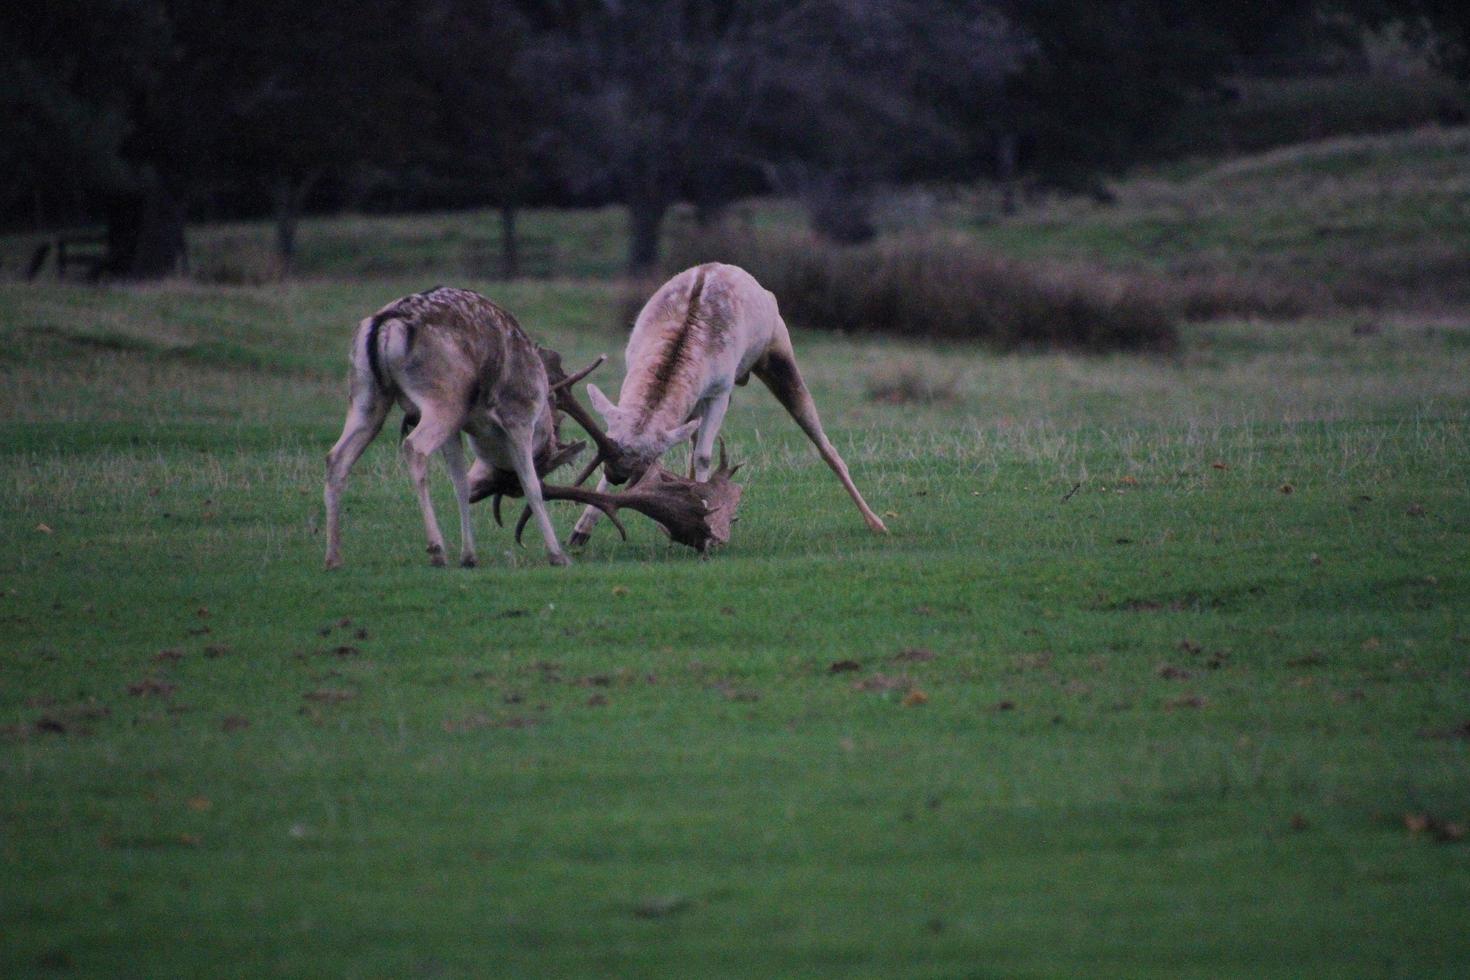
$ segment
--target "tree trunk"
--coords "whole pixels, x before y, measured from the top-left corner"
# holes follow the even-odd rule
[[[996,163],[997,177],[1002,189],[1002,212],[1006,215],[1014,215],[1018,209],[1016,190],[1017,156],[1018,143],[1015,132],[1006,132],[1001,134],[997,142]]]
[[[629,201],[630,236],[629,275],[638,276],[645,275],[655,270],[659,258],[661,226],[668,205],[661,201],[636,201]]]
[[[154,178],[142,191],[131,191],[118,194],[107,204],[107,271],[120,277],[144,279],[160,278],[176,273],[185,255],[185,210],[183,204],[160,179]]]
[[[515,204],[507,201],[501,205],[502,269],[504,278],[510,280],[518,278],[520,270],[516,222],[517,210]]]
[[[283,276],[290,273],[297,253],[297,233],[304,202],[319,177],[319,173],[311,173],[297,184],[287,175],[278,175],[273,188],[273,194],[276,225],[276,246]]]

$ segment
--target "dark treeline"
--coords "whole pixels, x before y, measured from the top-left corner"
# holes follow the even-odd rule
[[[629,211],[629,268],[646,270],[658,257],[664,215],[677,202],[691,202],[705,221],[737,197],[769,190],[804,202],[815,230],[838,242],[870,237],[869,207],[875,188],[912,181],[1020,178],[1080,191],[1150,155],[1176,115],[1191,101],[1219,96],[1222,79],[1238,72],[1282,70],[1331,48],[1350,48],[1357,28],[1397,21],[1432,38],[1446,68],[1469,73],[1470,5],[1443,0],[1264,0],[1242,5],[1203,0],[558,0],[248,0],[227,4],[189,0],[12,0],[0,10],[0,217],[11,228],[98,223],[107,228],[109,271],[123,276],[161,276],[179,267],[187,221],[271,215],[279,253],[289,268],[298,218],[306,211],[495,208],[502,214],[507,268],[514,271],[515,215],[528,204],[622,203]]]

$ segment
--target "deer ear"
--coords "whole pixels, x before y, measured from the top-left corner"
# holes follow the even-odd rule
[[[605,419],[609,419],[616,410],[616,407],[596,385],[589,383],[587,387],[587,392],[592,405]]]
[[[668,431],[669,446],[673,446],[691,438],[695,435],[702,423],[702,419],[695,419]]]

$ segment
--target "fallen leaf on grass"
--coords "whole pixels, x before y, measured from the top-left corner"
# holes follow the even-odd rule
[[[233,649],[229,646],[224,644],[212,644],[205,647],[203,651],[205,657],[209,659],[216,659],[231,653]]]
[[[1193,678],[1193,672],[1170,664],[1165,663],[1159,665],[1155,672],[1158,677],[1167,680],[1181,680]]]
[[[915,689],[908,692],[901,701],[902,706],[909,707],[921,706],[928,703],[929,697],[925,692],[919,689]]]
[[[688,896],[678,895],[671,895],[645,899],[634,907],[633,913],[636,917],[648,919],[662,918],[690,911],[695,907],[695,900]]]
[[[722,682],[714,685],[713,689],[722,695],[726,700],[739,703],[754,703],[760,701],[760,694],[752,689],[739,687],[728,682]]]
[[[212,801],[206,797],[202,796],[196,796],[188,799],[186,804],[190,810],[197,812],[206,812],[212,808]]]
[[[1289,483],[1283,483],[1278,489],[1281,494],[1285,495],[1289,495],[1293,493],[1295,489],[1293,485]]]
[[[1423,835],[1431,836],[1439,843],[1452,843],[1464,840],[1466,833],[1465,826],[1458,822],[1445,820],[1425,812],[1411,813],[1404,814],[1404,824],[1409,833],[1414,836]]]
[[[913,686],[912,680],[904,675],[892,676],[878,673],[866,678],[853,682],[852,689],[856,691],[871,692],[884,692],[894,690],[910,691]]]
[[[1006,699],[998,702],[989,709],[996,712],[1002,712],[1015,710],[1017,704],[1012,700]]]
[[[183,652],[177,649],[170,648],[162,650],[155,654],[152,658],[153,663],[172,663],[177,662],[183,658]]]
[[[861,669],[861,665],[858,661],[850,659],[844,659],[833,662],[828,669],[828,673],[834,674],[857,671]]]
[[[1221,461],[1216,461],[1211,463],[1211,468],[1218,470],[1229,470],[1229,465]]]
[[[1179,641],[1178,648],[1180,651],[1192,654],[1197,654],[1202,652],[1202,646],[1187,638]]]
[[[1300,832],[1308,829],[1310,825],[1304,816],[1298,813],[1293,815],[1288,823],[1291,830]]]
[[[1419,734],[1423,737],[1441,740],[1459,740],[1470,741],[1470,719],[1455,727],[1444,729],[1421,730]]]
[[[155,678],[149,677],[140,681],[127,685],[127,692],[133,696],[151,696],[170,697],[177,689],[178,685]]]
[[[1422,504],[1414,503],[1407,508],[1405,512],[1407,516],[1416,517],[1423,517],[1427,511]]]
[[[931,651],[921,648],[908,648],[898,652],[889,658],[892,662],[903,663],[913,663],[933,661],[936,655]]]
[[[603,707],[609,705],[609,699],[605,694],[597,693],[589,697],[585,703],[589,707]]]
[[[354,699],[357,695],[355,691],[341,689],[323,688],[304,693],[303,698],[309,701],[327,704],[341,703]]]
[[[34,530],[40,533],[46,534],[50,534],[54,533],[51,527],[44,523],[39,523]]]

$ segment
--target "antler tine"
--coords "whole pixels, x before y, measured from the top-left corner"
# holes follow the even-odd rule
[[[622,540],[626,541],[628,537],[626,529],[616,514],[616,506],[591,497],[573,496],[563,493],[559,494],[555,491],[578,488],[563,488],[543,484],[544,500],[567,499],[583,502],[596,507],[603,512],[618,531]],[[523,531],[532,515],[529,505],[523,507],[515,529],[515,542],[520,546]]]
[[[722,436],[718,437],[719,453],[719,466],[717,472],[722,473],[727,476],[731,476],[743,466],[744,462],[738,463],[733,467],[729,467],[727,458],[725,441]]]
[[[607,359],[607,354],[600,354],[594,362],[576,374],[563,378],[550,385],[549,392],[555,393],[570,386],[583,379],[603,364]]]
[[[573,483],[572,487],[580,487],[590,476],[603,461],[605,457],[599,452],[584,468]]]
[[[544,500],[569,500],[596,507],[605,514],[617,529],[622,539],[627,540],[626,529],[618,517],[616,512],[620,505],[614,496],[574,486],[564,486],[542,483],[542,492]]]
[[[554,399],[557,407],[576,422],[586,431],[597,447],[598,462],[611,458],[617,458],[621,453],[621,448],[611,440],[585,407],[579,402],[571,388],[561,387],[556,390]],[[587,472],[588,476],[595,466],[589,466]]]
[[[497,526],[504,527],[501,512],[501,502],[503,494],[497,493],[492,496],[492,512]]]

